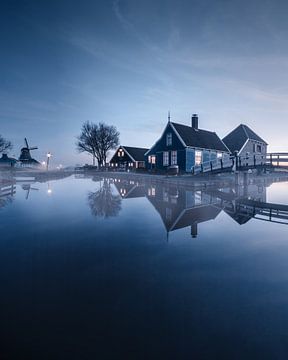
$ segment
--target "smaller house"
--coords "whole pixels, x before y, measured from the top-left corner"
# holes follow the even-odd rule
[[[246,125],[241,124],[237,127],[225,137],[222,140],[229,149],[232,155],[237,152],[240,157],[247,156],[252,157],[255,155],[261,155],[265,156],[267,153],[267,144],[265,140],[264,140]]]
[[[17,160],[13,158],[9,158],[7,154],[2,154],[2,157],[0,159],[0,167],[14,167],[16,165],[17,161]]]
[[[215,132],[205,130],[198,128],[198,115],[194,114],[191,119],[191,126],[181,124],[170,121],[170,114],[168,117],[168,122],[162,134],[158,140],[145,155],[147,163],[147,169],[167,170],[171,166],[178,166],[179,172],[191,172],[193,167],[205,163],[218,159],[222,159],[229,156],[229,150]]]
[[[114,169],[118,169],[128,171],[126,170],[139,169],[144,169],[145,167],[145,153],[150,149],[144,148],[132,147],[124,146],[120,145],[122,146],[119,146],[115,153],[112,157],[109,163],[110,167]]]

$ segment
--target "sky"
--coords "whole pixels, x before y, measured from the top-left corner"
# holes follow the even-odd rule
[[[151,147],[160,135],[167,122],[167,112],[171,110],[171,121],[189,125],[192,113],[199,113],[199,127],[216,132],[221,138],[241,123],[248,125],[269,143],[268,151],[288,151],[287,137],[288,129],[288,2],[277,0],[176,0],[81,0],[0,0],[0,134],[13,141],[14,147],[10,154],[18,157],[26,136],[30,145],[40,147],[32,154],[40,161],[45,160],[46,151],[52,151],[54,164],[74,165],[92,161],[88,156],[77,153],[75,148],[76,136],[80,134],[81,125],[87,120],[115,125],[119,131],[121,144],[129,146]]]

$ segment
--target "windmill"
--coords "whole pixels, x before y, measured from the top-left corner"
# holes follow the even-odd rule
[[[38,149],[38,147],[29,147],[29,145],[27,140],[25,137],[24,141],[26,146],[21,149],[21,153],[19,159],[22,165],[37,166],[41,164],[36,160],[32,158],[30,151]]]

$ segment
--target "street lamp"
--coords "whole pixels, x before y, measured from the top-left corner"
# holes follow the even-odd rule
[[[46,169],[48,172],[50,157],[52,156],[50,152],[47,153],[47,158]]]

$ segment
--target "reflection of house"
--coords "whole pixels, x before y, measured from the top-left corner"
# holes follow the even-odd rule
[[[201,191],[195,191],[182,188],[171,187],[167,188],[162,186],[153,185],[148,188],[146,196],[158,212],[159,213],[166,228],[167,232],[173,231],[185,227],[191,226],[191,233],[192,237],[196,237],[198,231],[197,227],[199,223],[202,223],[216,218],[221,211],[221,210],[213,205],[217,200]]]
[[[223,141],[233,155],[237,150],[239,156],[254,155],[266,155],[267,151],[267,143],[246,125],[241,124],[231,132],[227,136],[223,138]]]
[[[235,221],[239,224],[242,225],[246,223],[258,213],[252,212],[249,208],[245,206],[245,200],[258,202],[262,203],[266,203],[266,188],[262,185],[257,185],[251,184],[249,185],[239,186],[232,190],[231,188],[213,191],[214,196],[216,196],[220,199],[222,199],[221,207],[227,215],[228,215]]]
[[[16,165],[17,161],[16,159],[8,157],[8,155],[7,154],[3,154],[1,158],[0,159],[0,167],[14,167]]]
[[[131,169],[141,169],[145,168],[145,159],[144,154],[149,150],[145,148],[130,147],[126,146],[119,146],[115,153],[111,159],[109,164],[111,168],[119,169],[120,168],[126,170]]]
[[[170,122],[170,115],[167,124],[160,138],[145,155],[148,170],[153,168],[163,170],[168,168],[169,166],[178,165],[180,171],[189,173],[194,165],[199,165],[205,162],[211,161],[224,156],[228,156],[229,150],[215,132],[204,130],[198,128],[198,116],[194,114],[191,120],[191,126],[188,126],[172,122]]]
[[[136,182],[132,180],[126,180],[114,179],[113,183],[121,197],[126,199],[130,198],[134,198],[145,197],[145,187],[144,185],[140,185]]]

